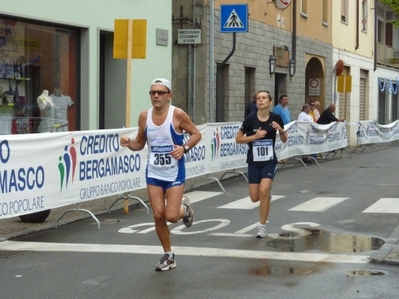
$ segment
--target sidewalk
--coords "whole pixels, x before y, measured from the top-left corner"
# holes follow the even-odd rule
[[[44,223],[25,223],[21,221],[19,217],[15,217],[7,219],[0,220],[0,242],[36,232],[45,230],[55,228],[56,221],[66,210],[75,208],[75,205],[53,209]],[[377,251],[371,255],[370,260],[373,263],[381,263],[386,264],[399,265],[399,226],[397,226],[388,239],[386,239],[384,245]],[[111,197],[93,200],[80,205],[80,209],[88,209],[95,215],[100,215],[108,212],[110,206],[120,195]],[[68,212],[58,221],[58,226],[64,225],[73,222],[91,217],[88,213],[78,212]],[[190,191],[194,189],[215,182],[207,177],[200,177],[187,180],[186,185],[186,192]],[[147,194],[146,190],[138,190],[131,194],[142,199],[148,206]],[[129,211],[142,207],[142,204],[135,200],[129,200]],[[337,159],[342,159],[338,154],[332,159],[320,161],[321,167],[328,167],[328,164]],[[111,213],[116,210],[123,209],[124,201],[122,198],[112,208]],[[283,167],[287,170],[291,167],[303,167],[302,165],[293,163]],[[240,175],[241,174],[226,174],[225,179]],[[360,153],[360,149],[353,157],[358,153],[361,155],[368,155],[367,151]],[[223,172],[213,175],[219,178],[223,175]],[[343,154],[345,159],[349,158],[344,152]],[[381,146],[379,150],[386,148]]]

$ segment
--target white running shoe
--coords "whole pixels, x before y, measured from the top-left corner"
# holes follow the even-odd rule
[[[156,266],[155,270],[158,271],[165,271],[176,268],[176,262],[174,253],[170,258],[169,254],[165,253],[162,257],[159,262]]]
[[[190,200],[185,196],[183,196],[182,203],[186,208],[187,212],[186,211],[186,215],[183,216],[183,222],[186,227],[190,227],[193,223],[194,219],[194,212],[191,206]]]
[[[265,238],[267,236],[266,229],[266,225],[259,225],[258,228],[258,232],[256,236],[256,238]]]

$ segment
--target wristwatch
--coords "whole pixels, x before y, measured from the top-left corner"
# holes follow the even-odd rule
[[[190,149],[188,145],[183,145],[184,149],[184,154],[186,154]]]

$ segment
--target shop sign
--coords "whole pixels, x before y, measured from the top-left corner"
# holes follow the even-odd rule
[[[21,48],[29,49],[33,49],[36,50],[40,49],[40,42],[39,40],[29,39],[16,39],[17,46]]]

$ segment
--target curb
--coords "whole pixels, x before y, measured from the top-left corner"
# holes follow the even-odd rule
[[[399,226],[396,227],[396,228],[387,240],[386,240],[384,245],[376,252],[370,256],[370,262],[373,263],[377,263],[393,265],[399,265]]]

